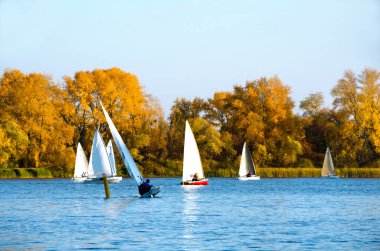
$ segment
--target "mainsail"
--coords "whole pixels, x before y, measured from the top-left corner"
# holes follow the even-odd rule
[[[189,124],[186,120],[185,135],[184,149],[183,170],[183,175],[182,179],[183,181],[187,181],[192,180],[193,177],[196,172],[200,178],[204,177],[202,165],[198,149],[197,144]]]
[[[95,133],[93,141],[90,159],[89,168],[93,172],[91,176],[95,176],[97,178],[102,178],[105,174],[105,176],[110,177],[111,175],[111,168],[110,163],[104,143],[102,138],[98,130],[96,130]]]
[[[114,154],[112,143],[112,141],[110,140],[107,146],[107,148],[106,148],[110,163],[111,167],[111,170],[112,176],[116,176],[117,175],[115,159]]]
[[[80,143],[78,143],[77,152],[76,157],[74,174],[74,178],[78,178],[87,176],[88,174],[88,164],[87,159],[85,155],[85,153]]]
[[[112,135],[120,155],[129,174],[136,183],[138,186],[143,183],[143,178],[132,157],[121,137],[115,126],[101,102],[100,100],[100,105],[101,105]]]
[[[244,143],[240,164],[239,173],[239,177],[243,177],[247,175],[249,173],[251,173],[251,175],[256,175],[255,169],[252,157],[249,149],[246,143]]]
[[[322,176],[334,176],[335,174],[334,166],[332,158],[331,153],[328,147],[327,148],[326,152],[322,169]]]

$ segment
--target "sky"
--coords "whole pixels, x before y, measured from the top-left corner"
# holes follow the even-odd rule
[[[167,117],[176,98],[212,98],[216,91],[232,91],[234,85],[244,85],[246,81],[277,75],[284,84],[292,88],[291,96],[296,106],[311,93],[322,92],[325,98],[325,105],[331,108],[333,99],[329,93],[347,69],[359,74],[367,67],[380,71],[380,0],[270,0],[263,1],[251,0],[189,0],[183,1],[117,0],[0,0],[0,70],[19,69],[25,73],[38,72],[51,75],[55,81],[63,83],[62,76],[74,76],[75,72],[116,67],[136,75],[145,91],[158,98]]]

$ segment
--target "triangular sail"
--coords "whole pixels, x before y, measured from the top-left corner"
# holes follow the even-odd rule
[[[86,156],[84,151],[80,143],[78,143],[76,158],[74,174],[74,178],[84,177],[88,175],[88,164]]]
[[[244,177],[249,173],[251,173],[251,175],[255,175],[255,169],[252,157],[249,149],[246,143],[244,143],[240,164],[239,173],[239,177]]]
[[[110,163],[111,167],[111,170],[112,176],[116,176],[117,174],[116,168],[116,164],[114,154],[113,148],[112,141],[110,140],[107,146],[107,148],[106,148]]]
[[[333,162],[330,150],[327,148],[326,152],[322,169],[322,176],[330,176],[335,175],[334,165]]]
[[[129,174],[136,183],[138,186],[143,183],[143,178],[132,157],[121,137],[115,126],[101,102],[100,103],[101,105],[112,135],[115,143],[124,163],[125,166]]]
[[[93,141],[90,159],[89,168],[93,172],[91,176],[95,176],[97,178],[101,178],[105,175],[108,177],[112,176],[111,175],[111,168],[110,163],[106,149],[102,138],[98,130],[96,130],[95,133]]]
[[[182,179],[183,181],[187,181],[192,179],[195,173],[197,173],[200,178],[204,177],[202,165],[197,144],[189,124],[186,120],[185,135],[184,149],[183,170],[183,175]]]

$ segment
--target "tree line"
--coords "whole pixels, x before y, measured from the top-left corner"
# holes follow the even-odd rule
[[[196,98],[192,100],[179,98],[174,101],[168,118],[164,117],[163,111],[157,99],[143,90],[136,76],[117,68],[77,72],[73,77],[65,76],[62,82],[54,82],[49,76],[38,73],[26,74],[18,70],[6,70],[0,80],[0,168],[35,167],[42,167],[65,173],[73,171],[77,144],[80,142],[89,157],[95,128],[99,129],[106,142],[112,138],[98,101],[102,101],[140,169],[144,175],[171,176],[180,176],[182,172],[182,164],[185,121],[189,121],[198,144],[206,176],[223,176],[228,177],[237,175],[242,146],[245,141],[250,147],[255,164],[259,167],[318,167],[322,165],[324,154],[328,145],[332,151],[336,167],[380,167],[380,73],[373,69],[366,68],[358,75],[351,71],[346,71],[331,91],[334,100],[331,108],[323,107],[323,95],[319,93],[312,93],[301,102],[299,107],[303,114],[294,114],[295,103],[290,97],[291,88],[283,84],[279,77],[264,77],[235,86],[232,91],[217,92],[209,99]],[[122,164],[118,156],[118,170],[125,174]]]

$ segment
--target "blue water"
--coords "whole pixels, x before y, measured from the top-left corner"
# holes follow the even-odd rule
[[[185,189],[179,185],[180,179],[152,179],[153,184],[164,186],[158,198],[146,199],[138,198],[136,186],[128,179],[116,185],[111,185],[111,199],[105,200],[103,184],[75,184],[66,179],[40,180],[0,180],[0,250],[57,250],[68,249],[189,250],[245,250],[249,249],[274,250],[380,250],[380,179],[342,179],[334,180],[306,179],[261,179],[260,181],[242,182],[235,179],[210,179],[208,186]]]

